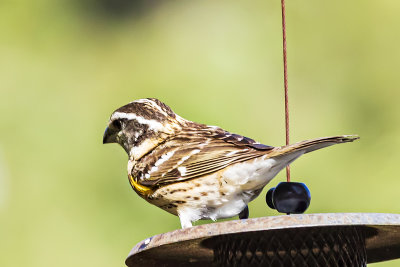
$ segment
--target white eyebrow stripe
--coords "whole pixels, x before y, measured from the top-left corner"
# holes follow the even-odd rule
[[[115,112],[111,117],[110,119],[111,121],[115,119],[121,119],[136,120],[138,123],[148,125],[151,130],[160,131],[164,128],[164,125],[161,123],[155,120],[149,120],[131,113]]]

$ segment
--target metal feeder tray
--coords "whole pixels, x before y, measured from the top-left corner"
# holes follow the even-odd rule
[[[400,258],[400,214],[338,213],[328,213],[326,214],[308,214],[275,216],[207,224],[174,231],[154,236],[140,242],[133,248],[126,260],[126,266],[264,266],[364,266],[368,263],[378,262]]]

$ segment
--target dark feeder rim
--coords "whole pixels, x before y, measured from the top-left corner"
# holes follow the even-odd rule
[[[138,243],[131,251],[126,261],[127,266],[131,266],[148,258],[156,255],[163,256],[158,252],[165,247],[168,251],[182,252],[189,257],[201,257],[203,260],[208,258],[211,263],[213,258],[212,250],[202,245],[202,241],[211,237],[222,235],[232,235],[241,233],[300,228],[352,226],[369,227],[377,233],[366,240],[367,261],[370,263],[383,261],[400,258],[400,214],[368,213],[326,213],[324,214],[301,214],[274,216],[248,219],[244,220],[237,220],[206,224],[173,231],[153,236]],[[190,255],[190,251],[194,252]]]

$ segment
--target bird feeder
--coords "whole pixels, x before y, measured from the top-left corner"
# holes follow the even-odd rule
[[[139,266],[365,266],[369,263],[380,262],[400,258],[400,214],[337,213],[328,214],[304,214],[286,215],[231,221],[202,225],[170,232],[154,236],[140,242],[133,248],[125,262],[128,267]]]
[[[268,191],[266,198],[267,204],[278,211],[289,215],[248,219],[247,207],[239,216],[242,220],[228,221],[198,226],[173,231],[151,237],[137,244],[132,250],[126,260],[126,265],[130,267],[137,266],[274,266],[339,266],[366,266],[367,264],[400,258],[400,215],[390,214],[341,213],[337,214],[301,214],[308,208],[311,198],[310,192],[304,184],[290,182],[290,170],[287,166],[287,181]],[[286,145],[289,145],[289,118],[286,43],[285,2],[281,0],[282,12],[283,46],[285,102]]]

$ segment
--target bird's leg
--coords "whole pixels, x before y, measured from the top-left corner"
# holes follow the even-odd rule
[[[248,206],[247,204],[244,209],[239,213],[239,219],[248,219],[249,215],[249,211]]]
[[[185,216],[179,216],[181,224],[182,229],[192,227],[192,221],[191,223],[190,219]]]

